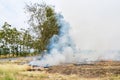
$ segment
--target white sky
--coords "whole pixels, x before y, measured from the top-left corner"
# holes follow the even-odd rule
[[[108,50],[119,50],[120,48],[120,8],[120,0],[44,0],[47,2],[55,5],[56,11],[57,11],[61,12],[64,16],[66,21],[70,23],[71,27],[70,34],[77,46],[82,49],[89,49]],[[26,3],[30,1],[33,2],[39,2],[42,0],[0,0],[0,27],[6,21],[10,24],[14,26],[19,28],[22,27],[26,28],[26,24],[25,23],[27,18],[25,14],[24,13],[25,1]]]

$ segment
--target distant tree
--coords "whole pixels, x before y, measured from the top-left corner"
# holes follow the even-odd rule
[[[3,49],[5,44],[4,43],[4,38],[5,34],[3,30],[0,30],[0,55],[3,55]]]
[[[18,47],[19,43],[19,39],[20,33],[16,28],[12,28],[14,29],[10,29],[12,30],[12,35],[11,33],[12,38],[11,36],[12,40],[11,38],[13,49],[13,54],[16,54],[17,57],[19,54]]]
[[[40,4],[36,3],[34,4],[26,5],[26,10],[29,14],[30,16],[30,20],[29,18],[28,22],[36,34],[37,35],[35,44],[37,44],[35,47],[40,51],[46,50],[46,48],[49,42],[50,38],[54,37],[53,36],[53,35],[57,35],[59,32],[59,28],[57,23],[56,14],[53,7],[45,4],[46,3],[42,3]]]
[[[3,39],[2,44],[3,42],[3,47],[2,48],[4,49],[4,53],[5,55],[9,53],[10,53],[9,50],[9,44],[8,46],[10,39],[10,29],[11,25],[9,25],[6,21],[2,27],[3,29],[2,31],[3,35],[2,33],[3,38],[2,36]]]
[[[8,52],[9,53],[9,57],[14,56],[24,56],[25,55],[26,56],[30,54],[26,54],[25,51],[28,53],[29,51],[30,53],[30,48],[34,49],[32,48],[35,48],[31,45],[35,43],[34,42],[31,35],[30,34],[28,28],[27,30],[23,29],[25,31],[19,31],[15,28],[14,28],[6,22],[5,22],[1,29],[0,30],[0,55],[8,56]]]
[[[4,45],[4,38],[5,34],[3,30],[0,30],[0,43],[1,43],[0,47],[2,48]]]
[[[32,37],[29,32],[29,28],[28,30],[22,29],[20,30],[23,30],[22,35],[22,42],[23,48],[23,52],[28,52],[26,53],[30,52],[30,48],[32,48],[31,44],[32,42]]]

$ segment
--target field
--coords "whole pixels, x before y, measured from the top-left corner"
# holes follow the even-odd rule
[[[118,61],[103,61],[97,62],[90,64],[64,64],[56,66],[54,66],[47,68],[36,69],[32,67],[27,65],[26,63],[29,62],[30,59],[27,59],[21,58],[17,60],[12,60],[0,61],[0,80],[120,80],[120,62]]]

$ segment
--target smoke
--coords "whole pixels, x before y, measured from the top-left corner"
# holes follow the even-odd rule
[[[120,60],[120,51],[111,51],[113,50],[106,51],[100,50],[102,51],[98,50],[85,50],[78,48],[77,47],[72,39],[71,35],[70,37],[70,32],[69,32],[71,28],[69,24],[70,23],[67,23],[64,19],[62,15],[58,14],[57,14],[56,18],[57,18],[60,29],[60,31],[59,35],[55,35],[50,39],[50,43],[47,47],[47,51],[44,52],[45,55],[39,57],[29,63],[30,65],[45,66],[50,66],[62,64],[69,63],[82,63],[94,61],[103,60]],[[75,35],[79,37],[79,33],[78,35]]]

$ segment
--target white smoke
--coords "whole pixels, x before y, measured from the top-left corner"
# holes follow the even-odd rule
[[[45,55],[42,57],[38,57],[40,58],[33,60],[35,61],[30,62],[30,65],[46,66],[50,66],[62,64],[67,63],[82,63],[94,61],[101,60],[120,60],[120,51],[104,51],[100,50],[102,51],[96,50],[81,50],[75,46],[74,42],[71,38],[71,37],[69,33],[70,26],[69,25],[65,20],[64,22],[63,15],[62,17],[59,13],[56,17],[57,18],[60,29],[60,31],[59,35],[55,35],[51,38],[50,43],[48,46],[48,51],[44,52]],[[80,36],[78,35],[77,35],[78,37]]]

